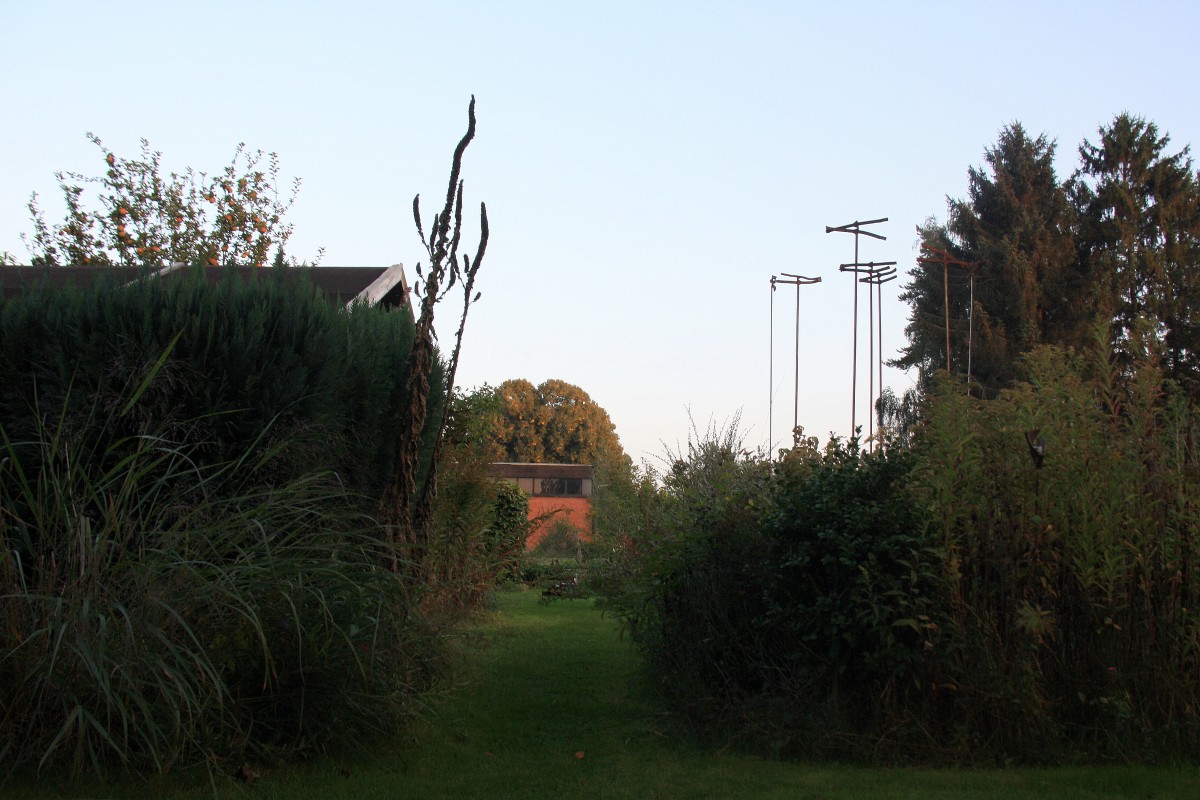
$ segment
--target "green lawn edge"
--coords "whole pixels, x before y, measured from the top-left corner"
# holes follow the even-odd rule
[[[618,627],[588,600],[560,600],[545,604],[537,591],[498,592],[494,609],[466,628],[460,641],[463,658],[455,687],[434,703],[408,736],[389,747],[350,758],[328,757],[307,765],[264,770],[253,786],[222,779],[215,786],[206,780],[187,785],[179,778],[104,786],[56,786],[51,779],[24,786],[0,787],[0,797],[57,798],[348,798],[494,798],[498,800],[706,798],[896,799],[911,798],[1152,798],[1190,800],[1200,797],[1200,770],[1189,767],[1091,766],[1033,769],[970,769],[872,768],[836,764],[781,762],[737,752],[700,747],[669,735],[665,710],[634,650],[619,636]]]

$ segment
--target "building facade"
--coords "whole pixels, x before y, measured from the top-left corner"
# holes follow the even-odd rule
[[[580,539],[585,542],[591,542],[593,527],[591,514],[594,489],[594,470],[591,465],[519,463],[498,463],[490,465],[489,472],[493,479],[512,481],[529,496],[529,518],[536,523],[526,539],[526,550],[534,550],[554,528],[565,522],[576,530]]]

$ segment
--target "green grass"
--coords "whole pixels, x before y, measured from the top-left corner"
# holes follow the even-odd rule
[[[266,798],[484,798],[534,800],[545,798],[826,798],[1006,798],[1200,798],[1200,772],[1194,769],[1129,767],[982,770],[861,768],[841,765],[787,763],[689,745],[667,735],[663,708],[631,648],[588,601],[562,601],[540,605],[537,592],[501,593],[498,610],[468,635],[461,685],[442,700],[410,739],[389,750],[350,759],[329,758],[304,767],[268,770],[254,787],[231,784],[218,787],[218,796]],[[193,789],[180,789],[180,782],[161,780],[147,786],[63,788],[44,785],[23,795],[16,787],[0,788],[0,796],[40,798],[85,797],[213,797],[212,787],[199,780]]]

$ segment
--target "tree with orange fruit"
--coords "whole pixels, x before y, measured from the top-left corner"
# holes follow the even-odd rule
[[[266,266],[272,249],[281,252],[293,230],[283,219],[298,195],[300,180],[295,179],[283,195],[278,187],[280,170],[277,155],[248,150],[239,143],[230,164],[214,176],[189,170],[162,176],[160,152],[152,150],[147,140],[142,139],[140,157],[129,159],[116,156],[91,132],[86,136],[101,150],[106,167],[101,177],[59,172],[55,174],[67,208],[62,223],[48,224],[34,192],[29,204],[34,230],[31,237],[25,237],[34,264],[162,267],[174,263],[213,265],[233,264]],[[85,186],[98,187],[94,207],[85,206]]]

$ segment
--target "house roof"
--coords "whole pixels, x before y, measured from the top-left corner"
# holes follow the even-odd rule
[[[331,301],[344,305],[359,301],[393,307],[408,304],[411,310],[410,292],[402,265],[397,264],[390,267],[299,267],[286,269],[290,278],[305,275]],[[137,280],[145,271],[140,267],[54,266],[0,266],[0,297],[6,300],[37,289],[88,285],[100,275],[108,274],[121,284]],[[264,279],[274,273],[273,269],[244,266],[204,267],[209,282],[215,282],[227,274],[236,273],[247,279]],[[182,265],[173,265],[152,274],[165,278],[178,271]]]
[[[492,477],[503,478],[577,478],[584,479],[593,477],[593,465],[550,463],[522,463],[502,462],[489,464],[489,473]]]

